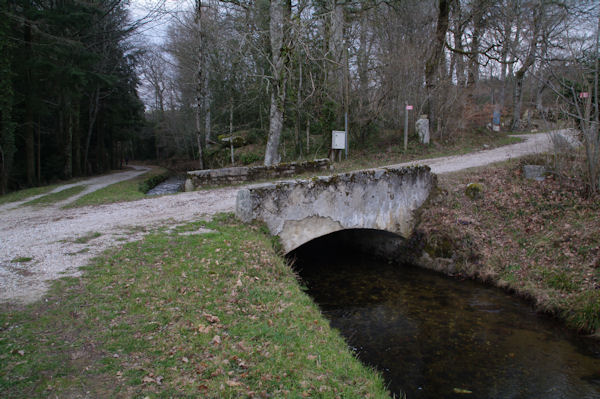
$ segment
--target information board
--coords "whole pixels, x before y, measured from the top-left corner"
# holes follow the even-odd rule
[[[332,131],[332,144],[331,148],[337,150],[345,149],[346,145],[346,135],[345,131],[334,131],[336,130]]]

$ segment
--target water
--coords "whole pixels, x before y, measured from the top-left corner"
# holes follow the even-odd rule
[[[147,192],[147,195],[157,195],[177,193],[177,192],[181,191],[185,182],[185,178],[181,176],[172,176],[170,177]]]
[[[551,318],[536,314],[528,304],[497,289],[471,281],[460,281],[416,267],[391,265],[373,259],[369,256],[353,252],[351,248],[339,248],[330,243],[325,246],[310,243],[290,255],[296,258],[295,268],[307,286],[307,291],[319,305],[333,327],[339,330],[362,361],[381,370],[392,393],[405,392],[409,398],[600,398],[600,346],[597,341],[577,337]]]

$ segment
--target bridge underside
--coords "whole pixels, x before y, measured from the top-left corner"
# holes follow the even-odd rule
[[[242,221],[260,220],[265,222],[271,233],[279,236],[285,251],[289,252],[315,238],[337,231],[349,229],[374,229],[394,233],[406,238],[410,236],[417,222],[419,209],[427,200],[436,182],[435,175],[431,174],[429,168],[425,166],[396,169],[379,169],[354,172],[338,175],[260,185],[242,190],[237,195],[236,214]]]

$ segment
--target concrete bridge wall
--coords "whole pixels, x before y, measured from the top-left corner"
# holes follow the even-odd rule
[[[427,200],[437,180],[426,165],[406,168],[366,170],[331,176],[317,177],[310,179],[263,184],[239,191],[236,206],[236,214],[242,221],[263,220],[273,235],[279,235],[286,253],[313,239],[336,231],[348,229],[376,229],[398,234],[406,239],[410,236],[417,221],[419,209]]]

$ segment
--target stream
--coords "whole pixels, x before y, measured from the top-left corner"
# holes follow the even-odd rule
[[[151,196],[154,195],[159,195],[176,193],[182,190],[183,186],[185,182],[185,177],[175,175],[177,176],[171,176],[161,183],[160,183],[153,188],[149,190],[146,194]]]
[[[354,252],[351,245],[345,247],[331,239],[326,242],[315,240],[292,252],[289,256],[307,289],[333,327],[339,330],[359,360],[381,371],[391,392],[398,395],[404,392],[409,398],[600,398],[600,344],[596,341],[577,336],[550,317],[537,314],[529,304],[498,289],[472,281],[462,281],[410,265],[391,265],[364,254]]]

